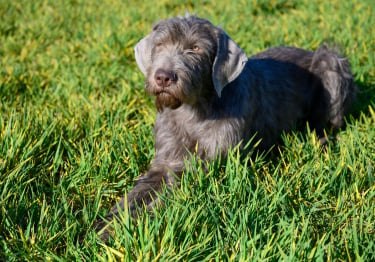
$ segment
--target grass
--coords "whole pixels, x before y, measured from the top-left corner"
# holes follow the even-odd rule
[[[375,91],[375,40],[374,36],[375,4],[371,1],[314,1],[253,0],[232,2],[222,1],[143,1],[16,1],[0,0],[0,260],[51,260],[55,261],[150,260],[218,261],[277,260],[358,260],[369,261],[375,259]],[[116,237],[108,243],[101,242],[93,231],[93,222],[102,215],[131,188],[134,179],[146,170],[154,154],[152,128],[156,113],[151,98],[143,91],[144,79],[136,65],[133,52],[134,44],[148,33],[153,23],[164,18],[184,14],[187,9],[223,27],[249,55],[274,45],[292,45],[314,50],[323,42],[335,43],[350,60],[356,83],[360,90],[358,100],[347,120],[346,129],[339,131],[325,152],[321,152],[314,135],[309,132],[287,134],[277,156],[255,156],[241,160],[236,149],[232,150],[228,158],[210,163],[205,173],[199,161],[194,161],[183,177],[180,189],[165,197],[166,206],[154,211],[154,219],[143,213],[137,221],[132,221],[126,212],[122,214],[122,223],[116,225]]]

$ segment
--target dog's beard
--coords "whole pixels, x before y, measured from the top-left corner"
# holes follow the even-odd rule
[[[155,102],[156,107],[159,112],[163,111],[163,109],[167,107],[173,109],[175,109],[182,105],[182,98],[178,96],[178,90],[177,92],[178,87],[175,84],[165,88],[161,88],[156,85],[152,82],[147,81],[146,84],[146,88],[147,92],[155,96],[156,97]]]
[[[175,109],[179,107],[182,103],[180,100],[171,94],[167,92],[160,92],[162,93],[156,94],[156,97],[155,104],[158,111],[162,111],[164,107],[168,107],[172,109]]]

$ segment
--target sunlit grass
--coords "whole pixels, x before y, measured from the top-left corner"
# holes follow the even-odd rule
[[[278,0],[256,1],[171,1],[0,1],[0,260],[126,260],[182,260],[186,261],[223,260],[374,260],[375,248],[375,142],[375,40],[374,36],[375,4],[371,1],[286,1]],[[283,145],[271,155],[240,157],[238,150],[232,150],[228,158],[209,163],[191,161],[178,189],[162,196],[166,205],[154,210],[153,217],[143,213],[135,222],[123,211],[121,222],[115,226],[115,236],[108,244],[100,241],[92,227],[95,220],[106,213],[113,204],[132,188],[134,179],[147,169],[154,153],[152,128],[156,113],[152,100],[143,90],[144,78],[136,66],[133,51],[134,45],[149,32],[153,23],[171,16],[183,15],[187,11],[202,16],[223,27],[249,55],[274,45],[290,45],[313,49],[326,42],[336,44],[349,58],[360,92],[345,129],[331,135],[331,141],[323,152],[318,145],[315,135],[310,132],[285,134]]]

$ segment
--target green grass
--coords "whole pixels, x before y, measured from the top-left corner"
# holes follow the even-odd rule
[[[375,260],[375,29],[375,4],[371,1],[314,1],[253,0],[232,2],[224,1],[98,1],[18,1],[0,0],[0,260],[84,260],[89,261],[112,260],[196,260],[238,261],[255,260]],[[335,43],[349,59],[360,91],[357,102],[347,120],[347,129],[339,131],[325,152],[321,152],[314,135],[310,132],[286,134],[278,155],[253,157],[241,160],[237,150],[232,150],[228,159],[211,162],[204,173],[200,161],[192,163],[182,179],[180,189],[171,193],[164,207],[155,210],[153,219],[145,213],[135,222],[124,212],[121,224],[116,225],[116,237],[108,243],[101,242],[93,231],[93,222],[103,214],[132,187],[134,179],[147,169],[154,153],[152,128],[156,113],[151,99],[143,90],[144,78],[135,63],[133,47],[159,19],[184,14],[187,9],[223,27],[249,55],[271,46],[292,45],[314,50],[323,42]]]

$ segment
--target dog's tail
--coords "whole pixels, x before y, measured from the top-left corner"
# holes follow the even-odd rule
[[[350,70],[350,65],[347,58],[339,56],[335,51],[330,49],[326,46],[321,46],[314,54],[311,65],[310,70],[321,79],[323,85],[327,95],[328,105],[329,105],[327,119],[330,124],[334,127],[341,127],[343,123],[343,117],[347,110],[354,100],[356,93],[356,88],[353,80],[353,76]]]

